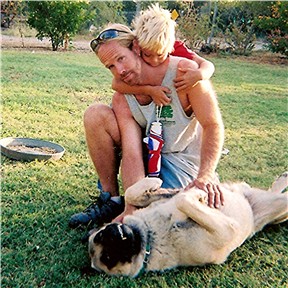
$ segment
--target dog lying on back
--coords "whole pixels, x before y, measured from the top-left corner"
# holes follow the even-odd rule
[[[125,201],[139,207],[144,207],[136,211],[131,215],[125,216],[122,223],[109,223],[95,232],[89,237],[89,253],[91,260],[91,266],[95,269],[111,275],[123,275],[135,277],[142,271],[161,271],[179,266],[192,266],[210,264],[219,264],[224,262],[231,252],[241,245],[246,239],[252,236],[266,225],[279,223],[284,221],[288,218],[287,199],[287,193],[281,193],[288,185],[287,181],[288,173],[286,172],[276,180],[268,191],[252,188],[247,184],[243,183],[237,184],[222,184],[221,188],[226,204],[219,209],[207,207],[207,193],[194,187],[187,191],[181,190],[169,190],[160,188],[161,180],[157,178],[145,178],[129,188],[125,194]]]

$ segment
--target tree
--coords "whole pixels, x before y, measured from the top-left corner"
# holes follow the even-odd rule
[[[15,1],[1,1],[1,27],[5,28],[9,28],[13,20],[17,14],[18,7],[18,3]]]
[[[2,1],[1,4],[1,27],[6,28],[12,28],[10,27],[14,25],[17,27],[21,37],[22,43],[22,47],[24,47],[24,28],[26,24],[27,8],[27,1],[17,0],[19,1]]]
[[[103,28],[105,26],[110,22],[113,23],[126,23],[126,21],[123,10],[123,3],[120,1],[90,1],[89,5],[86,12],[87,16],[87,19],[81,26],[82,31],[84,31],[93,27],[94,32],[98,34]]]
[[[266,31],[267,36],[266,38],[268,42],[268,49],[275,53],[280,53],[288,57],[288,27],[287,23],[288,15],[288,3],[286,2],[277,1],[271,4],[270,5],[269,13],[264,14],[260,15],[256,21],[256,24],[261,28]]]
[[[64,44],[63,43],[65,39],[66,43],[72,36],[74,36],[78,29],[80,24],[85,18],[84,8],[86,8],[88,4],[86,2],[76,1],[29,1],[28,4],[29,10],[29,14],[27,22],[29,26],[36,29],[37,31],[36,37],[41,40],[45,37],[49,38],[52,44],[52,50],[57,51],[59,46]]]

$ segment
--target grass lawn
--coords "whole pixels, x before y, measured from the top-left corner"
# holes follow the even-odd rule
[[[90,276],[81,276],[80,268],[88,264],[87,247],[79,242],[85,231],[70,230],[67,224],[71,215],[83,209],[90,203],[90,199],[98,193],[96,188],[97,178],[87,152],[82,121],[84,111],[94,100],[109,103],[113,92],[110,88],[111,78],[110,72],[103,67],[91,52],[77,52],[23,51],[3,50],[2,55],[2,137],[30,137],[57,142],[67,148],[62,160],[43,162],[18,162],[1,156],[2,172],[2,287],[168,287],[286,287],[288,271],[287,242],[288,229],[286,223],[267,227],[231,254],[225,264],[214,266],[182,268],[162,273],[148,273],[136,279],[112,278],[102,274]],[[269,187],[275,178],[287,169],[287,66],[251,63],[247,60],[224,58],[211,58],[217,68],[212,80],[217,92],[226,128],[226,138],[225,147],[230,150],[229,156],[222,157],[218,171],[222,181],[244,181],[259,187]]]

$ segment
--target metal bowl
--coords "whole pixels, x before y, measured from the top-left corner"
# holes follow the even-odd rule
[[[15,160],[30,161],[37,160],[35,159],[42,160],[59,160],[63,155],[65,151],[65,148],[58,144],[51,142],[43,140],[28,138],[19,138],[7,137],[9,138],[4,138],[0,140],[1,153],[7,157]]]

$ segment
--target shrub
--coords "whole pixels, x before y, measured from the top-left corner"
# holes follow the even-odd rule
[[[267,46],[269,50],[275,53],[280,53],[288,57],[288,27],[287,23],[288,13],[288,3],[286,2],[277,1],[270,6],[270,13],[263,15],[258,16],[255,22],[261,29],[265,30],[267,35],[266,39],[268,43]]]
[[[225,40],[226,43],[228,47],[225,49],[227,50],[233,54],[240,55],[249,55],[252,53],[252,49],[256,46],[253,43],[256,38],[253,27],[251,26],[247,26],[243,24],[240,26],[233,24],[230,29],[226,29],[224,36]]]

